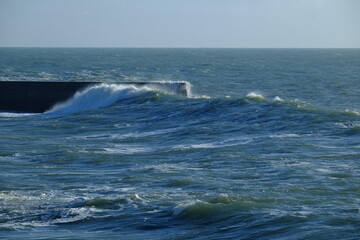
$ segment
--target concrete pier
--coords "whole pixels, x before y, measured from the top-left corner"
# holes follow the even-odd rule
[[[0,111],[23,112],[42,113],[48,110],[57,103],[63,102],[71,98],[76,92],[97,84],[101,84],[101,82],[48,82],[26,81],[0,81]],[[176,83],[170,82],[116,82],[111,84],[132,85],[138,87],[145,86],[154,87],[159,89],[166,88],[173,88],[173,91],[179,95],[188,96],[186,82],[180,82]]]

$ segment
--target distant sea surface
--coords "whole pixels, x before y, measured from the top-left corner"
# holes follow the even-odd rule
[[[360,49],[162,49],[0,48],[0,81],[93,81],[105,83],[77,93],[75,97],[43,114],[0,112],[0,239],[239,239],[360,239]],[[191,94],[185,98],[165,89],[106,83],[124,82],[159,81],[174,83],[187,80]]]

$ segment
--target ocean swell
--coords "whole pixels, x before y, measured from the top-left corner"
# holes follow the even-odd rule
[[[119,101],[140,96],[149,92],[160,92],[165,94],[176,95],[180,90],[179,89],[182,83],[178,82],[173,82],[153,83],[149,82],[149,84],[139,86],[135,84],[114,84],[104,83],[95,85],[88,88],[84,90],[78,92],[70,99],[64,102],[57,104],[45,113],[50,114],[60,115],[96,109],[98,108],[107,107]],[[186,82],[186,89],[187,94],[190,94],[190,84]]]

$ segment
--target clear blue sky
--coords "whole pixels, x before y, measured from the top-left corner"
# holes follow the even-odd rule
[[[360,0],[0,0],[0,46],[47,47],[237,47],[242,48],[251,47],[276,48],[287,47],[360,48]]]

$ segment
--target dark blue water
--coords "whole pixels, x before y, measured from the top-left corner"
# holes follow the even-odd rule
[[[50,49],[2,48],[0,52],[0,80],[49,81],[100,81],[105,83],[83,91],[67,102],[43,114],[12,113],[0,112],[0,239],[276,239],[360,239],[360,50],[356,49],[103,49]],[[124,81],[162,81],[174,84],[180,81],[190,82],[191,97],[180,96],[166,89],[105,84]]]

